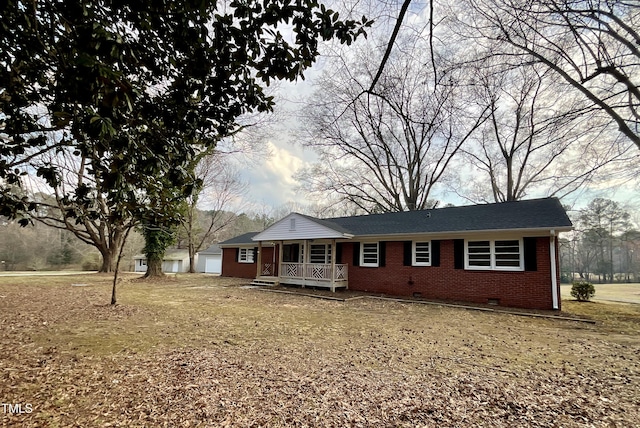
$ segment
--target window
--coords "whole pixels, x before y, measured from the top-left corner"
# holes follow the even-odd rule
[[[291,218],[290,221],[289,230],[291,231],[295,231],[296,229],[296,220],[295,218]]]
[[[239,251],[238,261],[241,263],[253,263],[254,261],[254,256],[253,249],[251,248],[240,248]]]
[[[499,241],[495,241],[494,245],[495,251],[495,268],[512,268],[519,269],[521,266],[521,260],[520,240],[501,240]]]
[[[303,254],[304,246],[297,243],[292,244],[283,244],[283,262],[292,263],[303,263]]]
[[[145,259],[140,259],[139,263],[140,261],[140,264],[138,265],[143,266],[147,266],[147,260]]]
[[[331,244],[314,244],[310,246],[310,251],[309,255],[310,259],[310,263],[317,264],[327,264],[331,263]]]
[[[415,266],[431,266],[431,244],[428,240],[427,242],[413,242],[413,257],[412,264]]]
[[[360,266],[371,267],[378,267],[379,263],[379,248],[378,243],[362,243]]]
[[[523,270],[523,261],[522,240],[516,239],[514,240],[497,240],[467,241],[466,252],[466,266],[468,269]]]
[[[491,241],[471,241],[467,243],[468,266],[475,268],[491,268]]]

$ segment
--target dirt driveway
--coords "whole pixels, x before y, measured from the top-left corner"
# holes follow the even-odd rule
[[[594,284],[596,291],[595,296],[593,300],[598,301],[605,301],[640,304],[640,283],[630,283],[628,284]],[[574,299],[570,296],[571,285],[562,285],[561,288],[562,298],[568,300]]]

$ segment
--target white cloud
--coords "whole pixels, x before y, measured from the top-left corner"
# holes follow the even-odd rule
[[[292,177],[298,170],[306,165],[305,161],[295,154],[295,151],[286,144],[275,144],[268,141],[267,148],[273,154],[261,164],[247,166],[241,169],[242,177],[249,182],[249,189],[246,197],[251,204],[263,204],[274,207],[280,206],[290,201],[295,201],[299,199],[295,191],[298,182]]]

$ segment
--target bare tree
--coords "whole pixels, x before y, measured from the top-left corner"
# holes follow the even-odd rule
[[[491,106],[490,118],[471,139],[472,143],[464,149],[468,159],[482,174],[467,173],[459,178],[465,183],[458,187],[468,191],[473,185],[476,195],[463,195],[470,199],[497,202],[519,200],[532,193],[562,197],[582,187],[604,168],[611,165],[628,166],[637,152],[631,153],[631,144],[611,144],[617,138],[606,132],[606,121],[598,111],[591,109],[548,69],[539,65],[523,66],[513,69],[488,59],[478,71],[476,96]]]
[[[623,135],[640,148],[640,31],[640,2],[625,0],[468,0],[469,7],[459,14],[460,20],[467,24],[469,37],[499,41],[487,55],[502,55],[509,63],[524,65],[538,62],[553,71],[596,107],[606,113]],[[515,54],[509,47],[517,49]]]
[[[618,236],[622,235],[629,230],[631,226],[629,213],[615,201],[602,198],[596,198],[590,202],[588,206],[580,212],[579,223],[586,238],[592,247],[596,249],[597,259],[597,269],[598,273],[603,275],[605,280],[614,281],[614,242]]]
[[[322,160],[312,168],[297,175],[307,191],[318,193],[330,192],[339,195],[342,201],[367,212],[415,210],[429,208],[433,202],[430,198],[436,185],[442,180],[452,161],[468,138],[487,118],[488,107],[462,101],[466,90],[461,70],[450,69],[434,78],[433,71],[423,65],[431,61],[423,37],[411,35],[397,39],[399,48],[391,53],[373,91],[368,89],[377,73],[375,47],[365,46],[355,58],[344,58],[319,80],[317,91],[308,104],[303,117],[304,131],[303,144],[315,150]]]
[[[0,270],[29,270],[58,269],[72,267],[76,269],[80,267],[91,269],[91,258],[94,254],[91,248],[78,240],[68,230],[50,228],[38,223],[28,228],[20,227],[16,221],[7,220],[0,216]]]
[[[638,277],[638,263],[637,258],[640,253],[640,232],[636,229],[632,229],[624,232],[620,237],[621,251],[621,261],[620,272],[624,274],[622,279],[626,282],[637,281]]]
[[[215,152],[213,154],[203,157],[196,167],[196,175],[202,182],[202,188],[199,194],[190,197],[187,201],[187,207],[184,220],[180,228],[185,240],[189,252],[190,272],[195,272],[195,254],[206,246],[216,241],[217,235],[235,221],[236,216],[234,212],[242,209],[246,203],[242,199],[249,185],[241,180],[238,172],[221,153]]]

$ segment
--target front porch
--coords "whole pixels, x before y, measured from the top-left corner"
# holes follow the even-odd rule
[[[334,291],[338,288],[348,288],[348,265],[341,263],[341,248],[338,244],[354,236],[329,224],[325,224],[320,220],[293,213],[251,238],[258,245],[256,253],[257,272],[254,283],[263,285],[270,284],[283,284],[298,285],[304,287],[323,287]],[[274,251],[265,252],[267,257],[263,257],[263,245],[274,248]]]
[[[334,264],[302,263],[284,262],[277,265],[273,263],[262,263],[261,275],[258,276],[253,283],[257,285],[270,285],[287,284],[314,287],[323,287],[328,288],[333,291],[338,288],[348,288],[348,265],[344,264]]]

